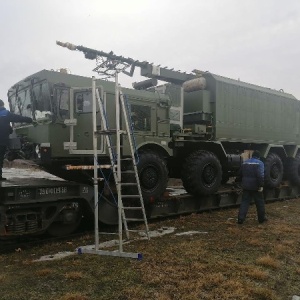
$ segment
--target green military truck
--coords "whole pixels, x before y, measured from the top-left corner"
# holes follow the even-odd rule
[[[265,166],[265,187],[272,189],[278,188],[283,180],[288,180],[292,186],[299,186],[300,182],[299,122],[300,102],[293,96],[283,92],[196,70],[191,73],[186,73],[121,56],[67,43],[57,43],[62,46],[83,52],[88,59],[106,59],[106,66],[116,66],[116,62],[124,64],[123,72],[132,75],[136,67],[141,68],[141,75],[150,79],[140,83],[135,83],[133,89],[123,88],[123,92],[130,105],[132,126],[136,142],[136,151],[139,155],[139,176],[145,201],[159,201],[167,186],[169,177],[182,179],[184,188],[200,202],[206,197],[215,194],[223,184],[238,172],[244,151],[258,150],[262,153]],[[38,121],[38,126],[19,124],[14,126],[16,134],[12,140],[11,151],[8,156],[12,158],[20,155],[28,159],[33,159],[47,171],[68,180],[84,182],[89,178],[86,170],[67,171],[65,165],[93,165],[92,88],[92,79],[66,73],[65,70],[55,71],[44,70],[28,76],[8,90],[8,96],[11,112],[25,116],[31,116]],[[96,84],[103,94],[109,128],[115,128],[115,82],[99,79]],[[98,161],[104,164],[109,161],[108,152],[102,136],[98,145]],[[122,156],[129,156],[129,145],[125,135],[122,139]],[[157,80],[165,82],[155,86]]]

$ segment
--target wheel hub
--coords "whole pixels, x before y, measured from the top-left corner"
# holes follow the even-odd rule
[[[152,166],[150,166],[142,170],[140,177],[141,179],[141,184],[144,188],[149,189],[154,189],[157,184],[159,179],[157,170]]]
[[[270,175],[273,180],[276,180],[279,176],[280,172],[279,168],[275,163],[271,168]]]
[[[210,185],[215,181],[216,175],[215,168],[210,164],[208,164],[204,167],[202,177],[205,183],[209,185]]]

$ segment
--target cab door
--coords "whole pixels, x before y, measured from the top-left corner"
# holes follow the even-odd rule
[[[69,109],[70,113],[70,118],[64,122],[70,127],[70,132],[69,136],[70,138],[69,145],[67,142],[65,147],[70,149],[70,153],[74,154],[89,155],[93,155],[93,107],[92,88],[70,88],[70,105]],[[104,136],[98,136],[98,154],[105,154],[104,140]],[[96,120],[97,128],[101,128],[102,123],[101,118],[99,111],[98,104],[96,104],[97,110]]]
[[[74,112],[74,116],[77,120],[77,124],[74,128],[74,140],[77,144],[77,151],[81,151],[87,154],[93,154],[93,105],[92,88],[84,89],[73,89],[71,94],[73,94]],[[104,139],[104,135],[98,137],[98,154],[105,154]],[[99,111],[98,102],[96,105],[97,109],[96,120],[97,128],[101,129],[102,125],[101,116]]]

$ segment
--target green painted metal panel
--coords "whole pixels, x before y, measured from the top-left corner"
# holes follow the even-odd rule
[[[212,107],[210,100],[210,92],[206,90],[199,90],[201,91],[197,91],[186,93],[184,95],[184,113],[196,112],[201,111],[199,112],[211,113],[212,111]]]
[[[292,143],[300,143],[299,132],[299,117],[300,103],[296,98],[289,94],[274,90],[226,78],[209,73],[203,74],[207,80],[207,87],[211,92],[215,114],[214,118],[215,134],[215,139],[222,141],[226,140],[231,141],[244,142],[285,144]]]

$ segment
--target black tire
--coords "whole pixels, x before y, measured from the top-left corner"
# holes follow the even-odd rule
[[[183,166],[182,179],[183,185],[187,192],[196,196],[199,195],[209,195],[215,193],[218,189],[221,183],[222,177],[222,168],[220,163],[217,157],[213,153],[206,151],[200,150],[191,154],[186,160]]]
[[[165,160],[157,154],[153,152],[145,152],[147,151],[139,153],[139,160],[137,165],[139,176],[140,183],[145,204],[150,201],[149,200],[158,198],[166,190],[168,181],[168,171]]]
[[[295,158],[292,158],[288,160],[286,167],[286,171],[287,179],[294,185],[300,185],[300,154],[297,154]]]
[[[282,180],[283,176],[283,164],[281,159],[278,155],[274,153],[270,153],[267,157],[264,163],[264,167],[265,171],[264,173],[265,181],[265,186],[271,188],[275,188],[279,186]]]

